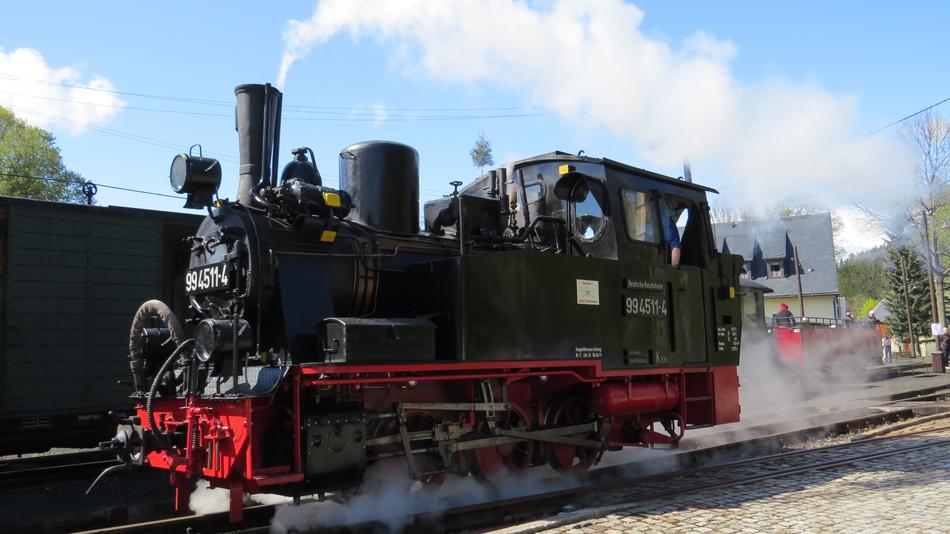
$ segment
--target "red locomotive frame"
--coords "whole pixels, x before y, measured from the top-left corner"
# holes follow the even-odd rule
[[[242,519],[243,493],[287,493],[287,487],[305,481],[301,396],[309,391],[333,390],[378,419],[389,419],[382,436],[366,437],[366,448],[392,455],[406,454],[411,473],[419,477],[425,471],[415,463],[409,441],[427,433],[426,425],[457,432],[479,428],[494,407],[521,414],[517,426],[493,430],[503,436],[487,446],[464,448],[481,443],[478,436],[438,442],[443,449],[448,447],[456,469],[482,471],[504,466],[517,470],[546,459],[568,469],[577,460],[581,470],[597,461],[603,449],[584,448],[584,437],[601,431],[608,450],[628,446],[676,445],[686,428],[736,422],[739,418],[737,367],[727,366],[605,371],[599,361],[523,361],[370,365],[303,365],[291,367],[274,395],[234,398],[155,398],[152,417],[165,430],[186,429],[187,445],[149,451],[145,459],[150,466],[169,470],[176,492],[176,510],[187,510],[192,478],[200,476],[210,481],[211,486],[230,489],[230,519],[236,522]],[[264,434],[275,430],[293,424],[291,455],[264,458],[259,445]],[[477,390],[483,384],[505,396],[501,403],[479,402]],[[599,414],[605,425],[577,419],[577,405]],[[144,402],[137,409],[143,428],[152,430]],[[410,430],[407,413],[424,421],[422,430]],[[667,434],[653,430],[655,423],[665,427]],[[431,443],[436,443],[437,431],[432,429]]]

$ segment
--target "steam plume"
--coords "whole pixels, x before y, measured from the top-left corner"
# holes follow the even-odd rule
[[[868,136],[855,131],[856,101],[850,96],[833,94],[816,84],[784,80],[738,81],[732,73],[730,62],[739,52],[737,45],[698,30],[677,46],[645,36],[639,29],[646,14],[635,6],[616,0],[557,0],[551,3],[532,3],[515,0],[457,0],[452,2],[361,0],[325,0],[318,3],[310,20],[289,20],[284,35],[285,47],[278,79],[282,86],[293,63],[309,55],[312,47],[344,32],[354,37],[371,36],[390,48],[404,71],[448,83],[485,83],[519,91],[532,105],[548,106],[565,119],[590,128],[604,128],[627,139],[648,165],[677,170],[685,155],[699,168],[733,178],[738,187],[728,190],[760,205],[763,199],[801,199],[805,190],[831,208],[861,200],[871,202],[891,199],[906,188],[900,179],[911,176],[913,165],[904,150],[885,135]]]

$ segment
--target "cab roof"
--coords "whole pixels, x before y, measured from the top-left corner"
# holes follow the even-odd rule
[[[605,158],[595,158],[558,151],[553,152],[514,162],[514,169],[530,164],[549,162],[568,162],[573,161],[604,165],[607,168],[639,175],[649,179],[698,191],[709,192],[718,194],[718,191],[712,188],[665,175]]]

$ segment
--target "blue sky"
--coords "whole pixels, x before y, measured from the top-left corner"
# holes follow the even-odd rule
[[[271,7],[251,2],[104,2],[12,3],[0,19],[0,103],[55,133],[67,166],[98,183],[168,193],[167,172],[172,157],[196,142],[222,160],[225,176],[221,196],[235,196],[237,145],[232,116],[233,87],[241,83],[275,82],[285,47],[284,32],[290,19],[307,22],[323,32],[290,68],[286,81],[282,164],[295,146],[312,146],[327,183],[336,183],[338,152],[348,144],[375,138],[408,143],[420,152],[424,200],[449,191],[448,181],[475,177],[468,152],[480,132],[492,141],[496,162],[558,150],[608,157],[678,176],[683,157],[691,158],[695,177],[741,205],[763,198],[818,199],[838,211],[856,200],[881,201],[900,188],[910,170],[889,130],[868,138],[866,133],[950,95],[946,57],[950,9],[945,3],[825,2],[635,2],[641,13],[612,0],[589,0],[560,4],[465,0],[440,4],[436,10],[384,1],[392,13],[377,18],[378,6],[353,8],[354,2],[324,4],[321,20],[314,19],[314,1],[284,2]],[[181,201],[101,188],[99,203],[178,210]],[[89,84],[97,77],[118,93],[72,91],[54,84]],[[169,98],[210,100],[195,104]],[[23,61],[23,49],[32,51],[31,61]],[[431,120],[442,115],[465,118]],[[76,121],[90,125],[77,131]],[[526,115],[488,118],[484,115]]]

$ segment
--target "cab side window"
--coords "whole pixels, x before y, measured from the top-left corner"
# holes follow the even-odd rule
[[[662,234],[658,226],[658,217],[656,205],[651,199],[651,195],[644,192],[629,190],[622,190],[622,201],[627,237],[632,240],[653,243],[660,243]]]
[[[675,225],[682,249],[680,264],[701,267],[706,265],[707,235],[706,227],[703,223],[702,212],[693,201],[673,195],[664,195],[660,202],[665,208],[666,215]]]

